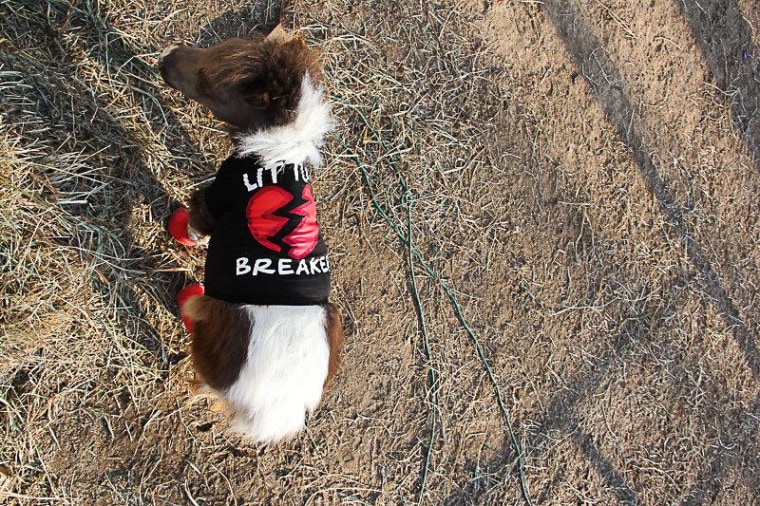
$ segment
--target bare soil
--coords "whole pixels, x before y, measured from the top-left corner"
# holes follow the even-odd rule
[[[595,0],[391,2],[316,0],[301,2],[73,2],[35,0],[0,2],[0,266],[0,502],[80,504],[760,504],[760,7],[755,0],[607,1]],[[348,318],[343,371],[302,435],[278,446],[254,447],[235,437],[208,400],[192,393],[187,334],[182,330],[173,297],[183,284],[202,278],[204,253],[171,244],[163,220],[194,188],[209,180],[231,148],[223,130],[206,112],[167,89],[153,70],[160,50],[177,41],[202,44],[271,27],[280,19],[323,50],[328,88],[340,126],[327,144],[327,168],[316,175],[315,193],[334,268],[334,298]]]

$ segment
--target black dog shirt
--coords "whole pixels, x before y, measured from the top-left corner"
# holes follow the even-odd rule
[[[316,218],[316,207],[306,168],[302,165],[280,162],[265,166],[255,157],[237,158],[233,156],[222,163],[214,181],[205,192],[206,205],[216,222],[209,244],[206,264],[205,289],[207,295],[229,302],[262,305],[310,305],[327,303],[330,284],[330,269],[326,249]]]

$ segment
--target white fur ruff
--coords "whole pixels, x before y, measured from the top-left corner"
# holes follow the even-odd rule
[[[290,163],[303,163],[307,162],[317,167],[321,167],[322,161],[319,149],[323,144],[325,135],[334,127],[330,104],[323,99],[324,87],[315,88],[308,73],[304,77],[295,121],[287,125],[240,135],[237,140],[238,156],[243,157],[252,154],[256,154],[260,156],[264,165],[284,160]]]
[[[223,395],[235,410],[235,429],[256,442],[269,443],[293,436],[304,427],[305,415],[316,408],[321,398],[324,382],[327,377],[330,351],[325,326],[326,314],[321,306],[256,306],[250,305],[245,307],[254,323],[249,345],[247,358],[235,383]]]

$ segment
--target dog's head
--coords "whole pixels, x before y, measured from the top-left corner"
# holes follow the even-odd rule
[[[197,48],[185,46],[174,46],[164,51],[159,61],[159,70],[166,83],[187,97],[203,104],[219,119],[227,123],[236,131],[262,130],[287,124],[294,120],[300,98],[304,79],[309,79],[316,85],[322,80],[318,52],[307,49],[303,39],[290,35],[279,26],[265,38],[251,39],[230,39],[208,48]]]

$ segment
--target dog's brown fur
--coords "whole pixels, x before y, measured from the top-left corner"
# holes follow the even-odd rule
[[[301,83],[307,72],[315,84],[321,82],[322,75],[318,52],[309,50],[301,38],[286,39],[263,40],[230,39],[209,48],[176,47],[160,61],[159,68],[167,83],[187,96],[203,104],[235,131],[260,130],[287,124],[294,120],[301,93]]]
[[[208,385],[217,390],[223,390],[233,384],[238,377],[242,365],[246,360],[252,322],[241,307],[203,295],[189,299],[185,307],[185,313],[195,322],[191,349],[194,365],[198,373]]]
[[[251,41],[234,39],[214,53],[214,64],[203,67],[199,73],[199,91],[206,95],[213,95],[218,89],[237,87],[247,100],[261,109],[263,116],[259,126],[266,128],[290,123],[294,118],[300,96],[301,82],[306,71],[316,83],[322,80],[322,75],[315,52],[307,51],[304,41],[299,38],[283,44],[276,42],[264,42],[256,53],[251,51]],[[245,67],[239,64],[242,59],[246,62]]]
[[[330,350],[330,354],[327,377],[325,381],[325,386],[329,384],[336,375],[340,365],[340,353],[344,344],[343,318],[338,307],[335,304],[329,303],[324,306],[326,315],[326,331]]]

